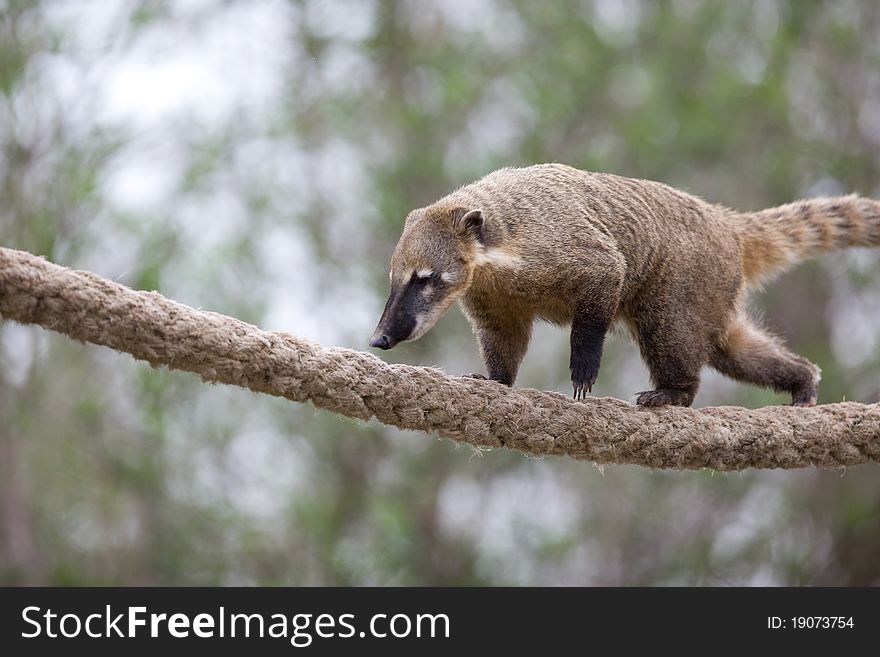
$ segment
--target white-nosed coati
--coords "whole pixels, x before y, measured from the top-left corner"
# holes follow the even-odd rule
[[[582,171],[557,163],[521,168],[504,168],[409,214],[392,258],[391,293],[370,344],[384,349],[422,336],[455,301],[459,301],[477,336],[489,378],[512,386],[527,348],[534,318],[571,326],[571,375],[576,399],[584,396],[597,379],[605,334],[616,319],[627,324],[649,368],[655,389],[637,394],[638,405],[691,405],[698,387],[701,368],[708,364],[731,378],[791,393],[795,406],[816,404],[820,369],[787,349],[781,341],[755,326],[744,310],[747,289],[812,254],[852,246],[880,246],[880,202],[855,196],[805,200],[758,212],[742,213],[714,205],[660,183]]]

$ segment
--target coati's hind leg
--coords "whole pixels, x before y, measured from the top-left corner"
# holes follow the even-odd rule
[[[642,356],[648,367],[655,389],[636,394],[636,404],[643,406],[660,406],[667,405],[688,406],[692,404],[698,388],[702,366],[708,361],[708,341],[699,321],[692,321],[687,314],[649,313],[636,318],[635,322],[638,342]]]
[[[814,406],[817,402],[820,372],[818,367],[806,359],[790,351],[776,338],[759,329],[747,318],[741,315],[733,320],[711,355],[710,364],[721,373],[734,379],[773,389],[778,392],[790,392],[794,406]]]
[[[497,318],[481,317],[474,323],[482,358],[486,367],[489,379],[511,386],[515,380],[518,370],[527,350],[533,322],[531,317]],[[477,374],[464,375],[471,378],[487,378]]]

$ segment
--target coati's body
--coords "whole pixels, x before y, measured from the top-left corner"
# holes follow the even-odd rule
[[[498,170],[409,215],[392,262],[392,292],[372,344],[385,348],[423,334],[456,299],[475,330],[490,378],[511,385],[527,348],[534,319],[572,326],[570,367],[576,396],[582,396],[596,381],[605,333],[617,319],[629,327],[650,370],[655,390],[638,394],[637,403],[689,405],[697,392],[701,367],[708,364],[732,378],[791,393],[796,405],[816,404],[819,369],[786,349],[779,340],[758,329],[745,315],[744,305],[747,288],[814,253],[850,246],[880,246],[880,203],[855,196],[807,200],[756,213],[738,213],[659,183],[588,172],[557,164]]]

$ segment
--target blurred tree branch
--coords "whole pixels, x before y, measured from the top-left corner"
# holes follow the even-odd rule
[[[712,468],[720,471],[753,468],[839,467],[880,460],[880,404],[837,403],[811,408],[771,407],[755,410],[733,407],[644,409],[610,398],[575,402],[557,393],[527,389],[511,389],[493,382],[451,377],[434,368],[389,364],[367,353],[320,345],[279,332],[267,332],[237,319],[180,305],[154,292],[136,291],[91,273],[67,269],[24,251],[0,248],[0,313],[6,319],[35,324],[79,340],[114,348],[155,365],[199,374],[205,381],[230,384],[300,402],[311,401],[315,406],[365,421],[374,417],[388,425],[434,433],[480,448],[506,447],[534,455],[562,455],[604,463],[627,463],[659,468]]]

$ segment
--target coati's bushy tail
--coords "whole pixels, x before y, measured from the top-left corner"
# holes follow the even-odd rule
[[[745,279],[750,283],[758,283],[809,257],[826,252],[855,246],[880,247],[880,201],[852,195],[841,197],[808,199],[752,213],[736,213],[733,220],[738,223],[743,252],[743,264]]]

